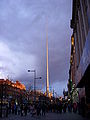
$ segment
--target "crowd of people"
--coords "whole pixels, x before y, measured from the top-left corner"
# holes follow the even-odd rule
[[[29,113],[30,113],[32,117],[35,116],[46,116],[44,115],[48,112],[53,112],[60,113],[61,115],[62,112],[65,113],[68,111],[68,112],[72,112],[72,111],[76,113],[78,109],[78,107],[76,103],[71,104],[71,102],[65,103],[60,102],[54,103],[46,103],[45,101],[39,102],[41,101],[37,102],[36,102],[28,104],[27,103],[23,104],[17,104],[15,103],[11,105],[10,102],[6,109],[6,116],[7,118],[9,114],[13,114],[17,115],[17,114],[22,116],[26,116],[28,112]]]

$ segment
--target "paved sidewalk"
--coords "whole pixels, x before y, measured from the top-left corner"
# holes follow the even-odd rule
[[[61,113],[63,114],[57,113],[59,114],[55,113],[46,113],[46,116],[42,116],[36,117],[38,116],[31,117],[31,115],[29,112],[27,116],[13,115],[9,115],[8,118],[0,118],[0,120],[89,120],[86,118],[84,118],[81,116],[72,112],[73,113]]]

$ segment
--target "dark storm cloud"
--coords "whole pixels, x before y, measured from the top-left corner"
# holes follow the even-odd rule
[[[54,86],[57,92],[58,91],[60,95],[61,90],[57,90],[55,84],[62,85],[62,88],[66,86],[68,78],[69,63],[70,49],[70,36],[71,34],[69,20],[70,22],[71,12],[71,0],[38,0],[40,1],[34,0],[1,0],[0,3],[0,55],[0,65],[1,71],[4,76],[10,75],[14,79],[18,79],[23,82],[24,82],[26,86],[28,86],[29,80],[34,78],[33,77],[32,74],[28,75],[27,71],[29,68],[32,69],[36,69],[37,71],[37,76],[42,76],[43,80],[43,85],[45,85],[46,75],[46,23],[48,23],[48,31],[49,51],[49,71],[50,83],[53,89]],[[5,70],[4,71],[3,66],[7,68],[9,70]],[[31,80],[31,85],[32,83],[33,80]],[[39,81],[37,84],[40,85]]]

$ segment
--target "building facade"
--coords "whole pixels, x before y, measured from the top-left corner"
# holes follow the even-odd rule
[[[18,101],[16,102],[21,102],[21,100],[25,97],[26,99],[26,90],[25,86],[18,81],[15,82],[15,83],[7,79],[8,80],[0,79],[0,104],[2,99],[3,103],[13,102]]]
[[[73,85],[74,83],[76,89],[77,88],[78,88],[79,100],[79,102],[82,102],[83,99],[85,103],[87,109],[89,109],[90,103],[90,0],[73,0],[72,11],[71,28],[73,29],[73,33],[71,37],[71,53],[70,62],[69,79],[69,91],[73,91],[72,90],[72,88],[70,89],[70,82],[71,80]]]

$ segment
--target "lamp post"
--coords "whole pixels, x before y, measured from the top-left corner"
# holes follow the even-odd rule
[[[36,79],[42,79],[42,77],[38,77],[36,78],[35,79],[35,88],[36,88]],[[36,90],[36,89],[35,89],[35,90]]]
[[[34,72],[34,101],[36,101],[36,79],[41,79],[43,78],[39,77],[36,78],[36,70],[28,70],[28,72]]]
[[[33,72],[34,74],[34,92],[35,90],[35,82],[36,74],[36,70],[28,70],[28,72]]]
[[[36,74],[36,70],[28,70],[28,72],[33,72],[34,74],[34,102],[35,100],[35,82]]]
[[[36,87],[36,79],[42,79],[42,77],[38,77],[36,78],[35,79],[35,89]],[[35,90],[35,102],[36,100],[36,88]]]

